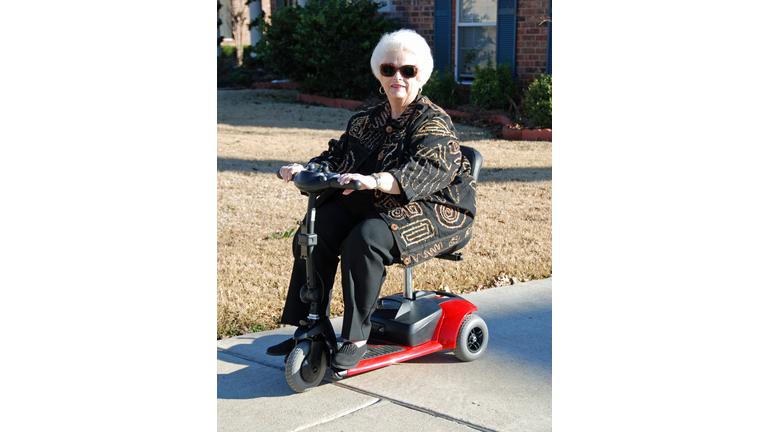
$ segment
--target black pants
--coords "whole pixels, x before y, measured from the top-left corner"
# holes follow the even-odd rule
[[[370,317],[373,311],[386,275],[386,267],[400,260],[400,252],[387,223],[375,213],[370,194],[356,192],[344,197],[340,192],[317,208],[315,220],[315,231],[318,236],[318,243],[313,252],[316,272],[324,287],[324,295],[319,308],[329,314],[331,291],[338,265],[341,260],[341,278],[345,308],[341,337],[350,340],[366,340],[370,332]],[[302,302],[299,295],[301,287],[306,283],[306,263],[300,257],[301,248],[298,244],[298,238],[294,237],[293,248],[294,264],[281,323],[298,326],[300,320],[306,320],[310,305]]]

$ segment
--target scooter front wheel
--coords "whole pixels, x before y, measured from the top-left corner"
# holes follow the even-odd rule
[[[287,359],[285,372],[287,381],[290,387],[295,391],[300,393],[310,390],[319,384],[322,380],[325,374],[327,367],[327,362],[325,353],[321,353],[319,363],[315,365],[310,364],[310,360],[309,356],[310,350],[310,341],[303,341],[296,346],[291,352]]]
[[[457,336],[455,349],[453,350],[455,355],[459,360],[467,362],[475,360],[481,356],[485,351],[488,344],[488,329],[483,319],[476,315],[471,314],[466,316],[461,325]]]

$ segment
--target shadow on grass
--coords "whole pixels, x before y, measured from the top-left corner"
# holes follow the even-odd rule
[[[520,168],[492,168],[482,169],[480,177],[480,183],[489,182],[511,182],[509,181],[524,182],[552,181],[552,167],[522,167]]]
[[[290,163],[289,161],[281,160],[251,160],[224,158],[217,158],[217,171],[222,172],[227,171],[252,172],[271,173],[276,174],[281,167]]]
[[[289,90],[245,89],[235,91],[237,96],[237,105],[228,105],[217,114],[217,124],[235,127],[292,128],[298,129],[337,130],[340,137],[349,119],[357,112],[369,109],[385,101],[384,98],[367,100],[357,109],[353,110],[325,106],[296,100],[297,91]],[[462,143],[480,140],[494,140],[493,131],[476,125],[464,124],[462,119],[453,119]],[[239,131],[244,134],[264,134],[269,135],[273,133],[269,131]],[[269,105],[272,109],[268,115],[264,115],[264,110],[258,108],[263,104],[275,104]],[[317,108],[328,111],[309,110],[310,107]],[[318,115],[319,111],[328,114]],[[282,111],[289,108],[290,113]]]
[[[552,167],[525,167],[523,168],[491,168],[482,170],[479,183],[498,182],[527,182],[548,181],[552,180]],[[292,162],[281,160],[251,160],[227,158],[217,158],[217,171],[221,172],[228,171],[234,171],[254,173],[263,173],[276,174],[281,167]]]

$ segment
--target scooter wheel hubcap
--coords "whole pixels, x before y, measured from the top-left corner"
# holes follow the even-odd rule
[[[472,352],[477,352],[481,348],[483,341],[483,334],[482,329],[478,328],[474,328],[469,334],[467,340],[467,345],[468,349]]]
[[[310,365],[309,359],[306,357],[302,363],[300,374],[305,381],[310,382],[314,380],[317,376],[319,371],[317,365]]]

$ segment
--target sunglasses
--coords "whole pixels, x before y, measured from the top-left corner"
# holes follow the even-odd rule
[[[398,70],[404,78],[414,78],[418,71],[417,67],[412,65],[404,65],[398,68],[396,65],[385,63],[380,66],[380,74],[386,77],[391,77],[395,75]]]

